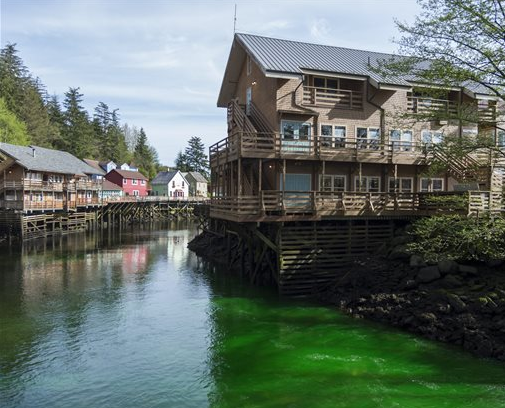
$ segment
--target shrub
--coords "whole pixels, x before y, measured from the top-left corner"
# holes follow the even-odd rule
[[[449,259],[457,261],[483,261],[505,259],[505,220],[501,218],[469,218],[456,215],[441,215],[419,219],[414,222],[410,234],[414,236],[413,242],[408,245],[409,252],[420,255],[427,261],[438,261],[442,259]]]

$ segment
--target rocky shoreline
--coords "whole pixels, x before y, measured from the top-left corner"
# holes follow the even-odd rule
[[[428,266],[419,256],[408,254],[405,249],[410,236],[398,235],[388,246],[384,246],[376,255],[361,258],[351,267],[337,271],[335,280],[316,291],[314,296],[317,300],[358,318],[363,318],[391,325],[427,338],[458,345],[476,355],[505,361],[505,273],[500,263],[464,265],[445,260]],[[206,232],[196,237],[188,246],[192,251],[214,262],[226,264],[226,238]]]
[[[384,323],[418,334],[430,339],[458,345],[478,356],[505,360],[505,275],[500,267],[483,265],[459,265],[453,261],[442,261],[435,265],[426,265],[414,255],[407,259],[393,259],[376,256],[365,259],[344,273],[335,281],[318,292],[316,297],[326,304],[330,304],[351,315]],[[390,253],[395,258],[394,248]]]

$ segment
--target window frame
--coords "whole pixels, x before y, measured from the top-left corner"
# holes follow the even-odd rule
[[[354,191],[357,192],[366,192],[377,193],[381,192],[381,177],[379,176],[361,176],[362,181],[365,180],[366,189],[364,190],[361,189],[361,186],[358,185],[360,176],[354,176]],[[377,191],[370,191],[370,182],[373,178],[378,180],[378,187]]]
[[[390,129],[389,134],[389,141],[391,145],[391,149],[397,151],[415,151],[414,142],[414,133],[412,129]],[[393,132],[400,132],[398,140],[393,140]],[[410,140],[403,140],[403,136],[408,133],[410,134]]]
[[[132,179],[132,185],[138,185],[138,180],[136,179]]]
[[[414,189],[414,178],[412,177],[388,177],[388,192],[391,193],[413,193]],[[404,181],[406,180],[410,181],[410,190],[408,191],[403,191],[402,181],[403,182]],[[398,184],[398,188],[396,185],[391,188],[391,183],[392,181],[396,182],[397,180]]]
[[[321,123],[319,127],[319,135],[321,141],[321,145],[325,147],[336,148],[345,148],[347,139],[347,125],[341,124]],[[331,127],[331,136],[323,135],[323,126]],[[338,127],[344,130],[344,137],[336,136],[335,131]]]
[[[379,150],[381,139],[380,127],[371,126],[371,127],[360,126],[356,126],[355,131],[355,135],[356,145],[358,149]],[[366,138],[358,137],[360,128],[366,130]],[[370,138],[370,131],[372,130],[377,131],[378,138]]]
[[[426,177],[423,177],[419,179],[419,192],[441,192],[445,191],[445,179],[442,177],[434,177],[430,178]],[[441,185],[441,189],[433,190],[433,182],[434,180],[439,181],[441,181],[442,187]],[[423,190],[423,181],[424,181],[426,180],[428,181],[428,185],[427,189]]]
[[[347,187],[347,176],[340,174],[320,174],[319,177],[319,191],[322,192],[345,192]],[[338,179],[343,179],[344,183],[343,189],[335,189],[335,181],[338,177]],[[331,186],[329,190],[325,189],[324,184],[323,185],[325,177],[326,178],[331,178]]]

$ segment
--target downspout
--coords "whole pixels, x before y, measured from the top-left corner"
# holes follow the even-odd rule
[[[372,101],[377,94],[377,90],[373,95],[369,96],[369,87],[371,86],[369,77],[367,77],[366,86],[366,99],[368,103],[380,110],[380,126],[381,140],[384,145],[386,135],[385,134],[385,109],[381,106]],[[387,172],[386,167],[382,173],[382,179],[383,177],[382,183],[384,191],[387,191],[386,188],[387,177],[386,172]],[[361,179],[360,181],[360,188],[361,186]]]

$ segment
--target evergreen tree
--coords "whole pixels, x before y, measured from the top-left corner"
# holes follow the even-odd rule
[[[65,148],[64,142],[62,138],[62,131],[64,124],[64,115],[61,108],[57,95],[53,95],[49,97],[46,103],[46,107],[48,114],[50,123],[51,131],[51,141],[50,146],[55,149],[61,150]]]
[[[24,65],[22,60],[17,54],[16,44],[7,44],[0,52],[0,97],[4,98],[4,100],[9,110],[19,116],[24,98],[24,91],[29,78],[28,69]]]
[[[65,94],[65,99],[63,105],[65,109],[64,113],[63,138],[63,143],[66,148],[64,149],[80,158],[96,157],[97,151],[93,127],[89,120],[87,113],[81,105],[83,95],[79,92],[79,88],[70,88]]]
[[[186,172],[189,171],[188,168],[187,160],[186,156],[181,152],[183,151],[179,151],[176,157],[175,162],[175,167],[182,172]]]
[[[153,160],[152,152],[149,145],[147,141],[147,136],[142,127],[139,133],[139,138],[136,145],[134,155],[134,160],[135,164],[139,167],[139,171],[149,178],[153,178],[156,174],[156,169],[154,165]]]
[[[27,131],[25,124],[18,119],[15,114],[8,109],[6,103],[3,98],[0,98],[0,142],[2,142],[20,145],[29,145],[29,139]]]
[[[193,136],[189,139],[188,144],[183,155],[181,155],[181,165],[187,169],[186,171],[195,171],[200,173],[208,179],[209,171],[209,164],[207,155],[205,153],[205,148],[203,143],[200,137]]]

